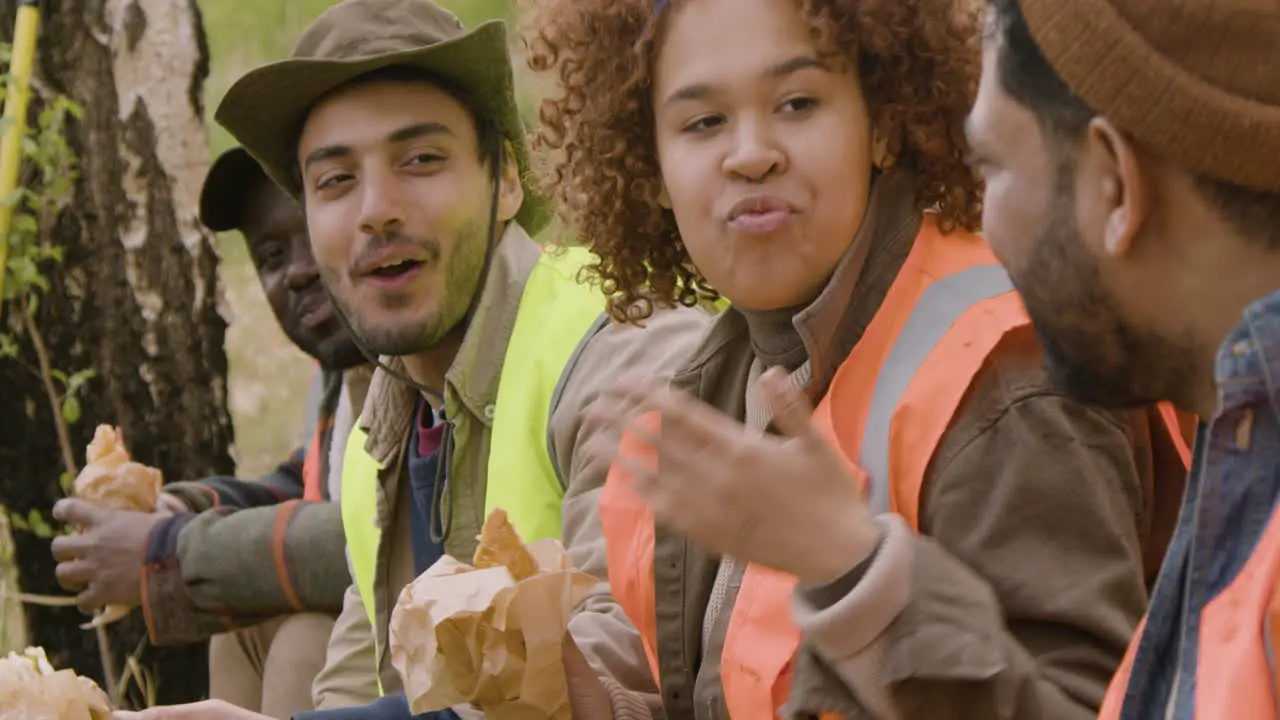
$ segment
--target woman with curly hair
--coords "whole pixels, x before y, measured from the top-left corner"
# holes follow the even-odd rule
[[[535,0],[527,36],[530,67],[554,75],[561,92],[542,107],[541,144],[551,155],[545,186],[580,241],[593,248],[616,322],[641,322],[658,308],[724,298],[730,303],[671,384],[629,377],[592,412],[626,432],[604,489],[566,499],[564,537],[580,566],[610,580],[570,623],[573,646],[565,660],[576,717],[763,718],[839,714],[847,717],[1092,718],[1146,603],[1150,568],[1158,566],[1185,470],[1178,433],[1158,408],[1113,413],[1081,405],[1054,392],[1019,297],[977,231],[980,189],[964,160],[963,124],[978,74],[976,4],[960,0]]]

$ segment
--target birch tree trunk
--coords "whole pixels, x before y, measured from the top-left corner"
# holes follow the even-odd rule
[[[42,298],[36,318],[53,367],[69,373],[91,368],[96,372],[82,397],[82,416],[69,430],[77,462],[83,465],[85,448],[98,422],[119,425],[136,460],[161,468],[167,481],[233,473],[232,430],[227,405],[225,330],[213,237],[197,223],[197,199],[209,156],[202,107],[203,83],[208,71],[207,48],[196,0],[45,0],[36,63],[38,88],[68,96],[83,108],[83,118],[69,126],[68,139],[81,167],[72,205],[58,217],[53,238],[65,251],[63,263],[46,268],[53,287]],[[13,306],[0,310],[0,330],[17,330],[22,352],[17,360],[0,360],[0,502],[20,515],[34,509],[46,513],[59,496],[63,464],[50,405],[35,374],[36,354]],[[55,663],[102,681],[94,635],[77,627],[86,620],[74,609],[27,606],[29,642],[44,646]],[[207,648],[193,646],[171,649],[147,648],[139,657],[142,667],[156,673],[158,700],[165,704],[203,698],[207,688]],[[22,586],[27,593],[59,594],[47,541],[19,531],[15,539]],[[110,629],[117,664],[136,653],[146,632],[138,612]],[[17,1],[0,0],[0,37],[10,40]],[[40,89],[33,95],[33,112],[40,110]]]

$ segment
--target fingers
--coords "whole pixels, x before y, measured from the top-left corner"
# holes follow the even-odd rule
[[[54,506],[52,513],[55,520],[64,523],[77,526],[89,526],[97,523],[103,510],[88,502],[76,499],[65,499],[57,502]]]
[[[61,562],[56,566],[55,573],[58,584],[64,589],[75,592],[83,590],[91,581],[93,573],[93,568],[87,561],[78,559],[65,562]]]
[[[664,436],[672,419],[681,412],[683,403],[696,404],[663,386],[644,380],[633,380],[628,384],[622,383],[604,393],[584,410],[585,417],[595,430],[586,448],[594,459],[610,463],[617,457],[625,435],[631,434],[631,441],[656,449],[661,445],[665,452],[677,451],[678,445],[671,443],[671,438],[699,437],[702,433],[672,430],[664,443]],[[662,395],[671,394],[670,402],[663,400]],[[677,429],[683,424],[676,422]]]
[[[700,453],[705,450],[723,449],[742,432],[741,424],[703,402],[664,384],[648,382],[645,387],[619,388],[622,398],[618,401],[627,407],[625,421],[629,422],[628,430],[635,427],[634,418],[654,412],[661,417],[660,442],[664,456],[688,453]]]
[[[166,492],[161,492],[158,496],[157,500],[156,511],[162,514],[171,515],[190,513],[191,509],[187,506],[186,502],[176,495]]]
[[[631,489],[657,510],[659,505],[665,507],[663,488],[658,481],[658,472],[655,466],[650,462],[636,458],[626,457],[621,457],[615,462],[614,467],[623,470],[630,482]]]
[[[759,380],[759,388],[762,396],[773,412],[773,423],[777,430],[785,436],[798,438],[807,436],[814,431],[812,420],[813,408],[808,398],[790,382],[787,374],[781,367],[774,367],[764,373]]]
[[[99,590],[100,585],[90,582],[84,590],[77,595],[76,602],[77,608],[83,613],[87,615],[92,615],[101,610],[107,605],[107,601]]]
[[[58,562],[73,560],[83,557],[92,545],[85,535],[78,533],[76,534],[59,536],[53,539],[51,546],[52,557]]]
[[[94,584],[95,574],[93,565],[83,560],[74,560],[69,562],[60,563],[55,570],[56,579],[60,586],[68,591],[77,592],[76,603],[78,608],[86,614],[90,614],[107,604]]]

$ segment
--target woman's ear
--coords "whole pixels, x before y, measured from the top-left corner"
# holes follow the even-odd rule
[[[670,210],[672,209],[672,204],[665,183],[660,183],[660,191],[657,199],[660,206],[665,209]]]
[[[879,132],[873,133],[872,144],[872,153],[871,157],[873,166],[881,171],[886,170],[893,166],[896,161],[896,155],[891,151],[890,142],[887,135]]]

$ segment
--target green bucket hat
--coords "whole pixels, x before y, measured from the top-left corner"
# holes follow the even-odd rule
[[[536,235],[550,219],[545,203],[529,185],[529,152],[516,101],[505,23],[499,20],[487,21],[468,32],[458,17],[426,0],[345,0],[323,12],[301,35],[290,58],[255,69],[234,83],[216,110],[215,117],[260,163],[273,180],[296,199],[302,196],[296,156],[298,135],[310,110],[323,97],[358,77],[383,68],[401,65],[420,69],[466,93],[474,111],[493,122],[513,147],[526,197],[515,218],[530,235]]]

